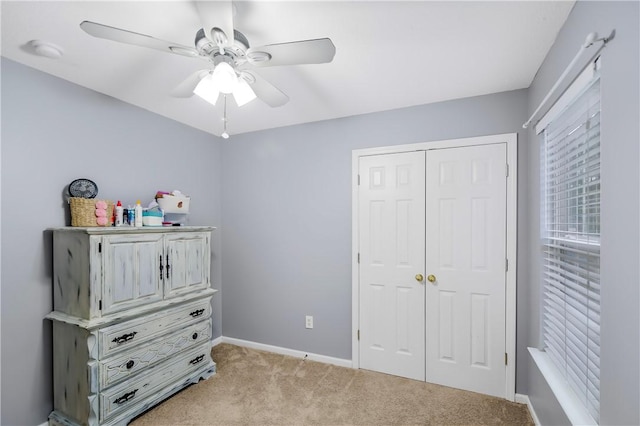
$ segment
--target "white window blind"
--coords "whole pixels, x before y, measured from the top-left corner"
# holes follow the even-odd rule
[[[600,99],[600,80],[595,76],[559,114],[545,124],[541,156],[542,210],[541,218],[542,244],[542,327],[544,348],[592,417],[599,422],[600,328]]]

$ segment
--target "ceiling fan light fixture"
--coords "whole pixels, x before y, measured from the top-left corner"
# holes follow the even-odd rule
[[[244,79],[240,78],[233,92],[233,93],[237,106],[240,107],[255,99],[257,97],[255,93],[249,85]]]
[[[233,68],[227,62],[222,62],[215,67],[212,76],[220,92],[227,94],[233,93],[236,87],[238,82],[238,78]]]
[[[215,106],[220,92],[212,74],[210,73],[201,80],[196,87],[193,92],[195,94]]]

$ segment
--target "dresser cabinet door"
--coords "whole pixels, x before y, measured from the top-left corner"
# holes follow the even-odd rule
[[[150,234],[148,235],[131,235],[109,236],[103,237],[102,315],[157,301],[162,299],[162,273],[165,267],[163,252],[163,236],[159,234]]]
[[[210,246],[208,233],[178,233],[165,236],[165,244],[166,262],[170,267],[165,273],[165,286],[164,297],[169,298],[179,296],[189,292],[209,288],[210,260]]]

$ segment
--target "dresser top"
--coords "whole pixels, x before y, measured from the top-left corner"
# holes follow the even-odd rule
[[[159,226],[133,227],[127,226],[115,227],[65,227],[49,228],[50,231],[59,232],[67,232],[84,233],[94,235],[123,234],[157,233],[186,232],[195,232],[212,231],[216,229],[216,227],[210,226]]]

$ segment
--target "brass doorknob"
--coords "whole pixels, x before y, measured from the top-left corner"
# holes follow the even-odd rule
[[[420,282],[422,282],[424,278],[425,277],[421,274],[416,274],[415,277],[416,280]]]
[[[429,276],[428,274],[427,280],[432,283],[434,283],[436,281],[436,277],[434,275],[430,274]]]

